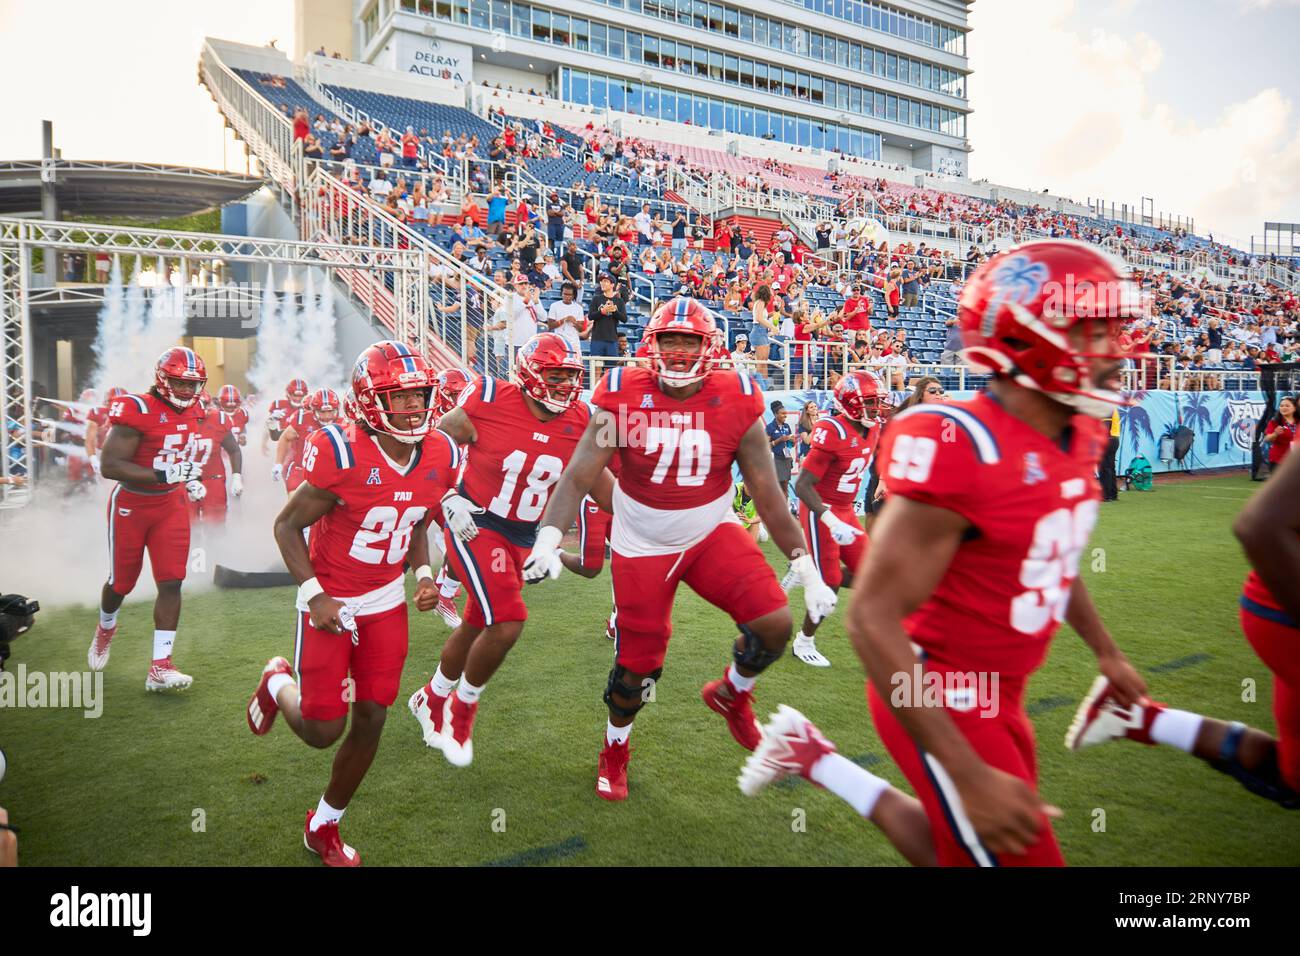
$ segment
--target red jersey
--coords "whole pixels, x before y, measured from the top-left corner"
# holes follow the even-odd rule
[[[84,424],[94,422],[98,427],[98,433],[93,451],[97,452],[101,449],[107,436],[108,420],[108,409],[105,405],[89,409],[84,413],[71,409],[64,409],[62,416],[62,421]]]
[[[406,599],[400,584],[414,526],[432,509],[438,508],[461,463],[456,445],[444,432],[433,430],[416,446],[406,467],[398,467],[381,449],[375,436],[359,430],[351,440],[340,426],[332,424],[315,432],[307,441],[303,464],[310,484],[335,494],[339,503],[311,527],[309,551],[312,566],[322,587],[333,598],[363,596],[396,582],[394,607]],[[385,608],[369,607],[365,613],[375,613]]]
[[[241,407],[232,413],[226,413],[228,418],[231,423],[231,432],[235,435],[237,439],[246,436],[249,419],[249,414],[246,408]]]
[[[735,520],[731,505],[735,493],[731,471],[742,435],[763,415],[763,400],[760,388],[744,370],[717,370],[710,372],[699,391],[681,401],[661,391],[658,374],[648,368],[614,368],[602,378],[591,398],[595,406],[613,414],[619,425],[619,457],[621,468],[615,490],[614,521],[611,544],[621,555],[632,556],[664,554],[684,550],[701,540],[722,521]]]
[[[1300,627],[1300,622],[1291,621],[1280,603],[1254,569],[1251,569],[1245,581],[1240,604],[1248,611],[1262,617],[1295,627]]]
[[[856,501],[868,472],[868,467],[879,440],[880,428],[875,426],[866,430],[865,436],[860,434],[852,422],[840,415],[819,419],[814,425],[810,441],[811,448],[801,467],[818,477],[817,493],[828,506],[851,505]]]
[[[202,468],[201,480],[226,480],[225,460],[221,450],[221,444],[227,434],[231,433],[233,426],[231,417],[222,411],[217,410],[197,419],[184,450],[184,458],[199,464]]]
[[[297,437],[291,442],[285,465],[300,465],[302,461],[306,443],[310,436],[322,427],[316,419],[312,412],[305,408],[299,408],[291,414],[285,416],[281,422],[281,430],[284,431],[291,427]]]
[[[917,406],[893,418],[881,441],[879,471],[889,493],[960,513],[973,527],[963,539],[936,590],[905,623],[910,637],[936,662],[960,669],[995,671],[1006,677],[1026,676],[1041,664],[1052,636],[1064,618],[1078,564],[1096,520],[1100,493],[1095,471],[1109,439],[1107,426],[1083,415],[1073,416],[1066,449],[1007,413],[995,399],[984,393],[969,401]]]
[[[196,431],[199,406],[197,400],[184,410],[178,410],[152,393],[126,395],[117,399],[109,406],[108,421],[110,426],[119,425],[133,429],[142,435],[131,461],[136,465],[155,470],[163,470],[172,464],[186,459],[185,448],[191,437]],[[157,481],[136,486],[140,491],[157,493],[174,491],[177,486]]]
[[[590,410],[580,401],[548,422],[539,421],[524,400],[524,394],[516,384],[487,377],[478,378],[459,395],[458,403],[475,427],[476,439],[468,448],[460,484],[461,494],[487,510],[474,518],[480,526],[495,530],[517,545],[530,548],[551,491],[572,456],[590,418]]]

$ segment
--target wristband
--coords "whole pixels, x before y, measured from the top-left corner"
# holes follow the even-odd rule
[[[426,578],[433,579],[433,573],[430,565],[426,564],[415,569],[415,577],[419,580]]]
[[[300,584],[298,591],[298,601],[303,605],[309,604],[310,600],[319,595],[324,593],[324,589],[319,583],[317,578],[313,576]]]
[[[165,471],[160,469],[154,469],[154,474],[158,483],[164,484],[168,483],[167,475]]]

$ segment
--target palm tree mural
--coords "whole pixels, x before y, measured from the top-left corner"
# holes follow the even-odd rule
[[[1197,433],[1209,430],[1211,423],[1211,414],[1207,394],[1202,392],[1194,392],[1189,394],[1186,402],[1183,406],[1181,413],[1182,422]]]
[[[1230,391],[1224,393],[1224,406],[1220,418],[1220,431],[1228,431],[1231,425],[1233,416],[1231,403],[1247,401],[1251,400],[1250,394],[1243,392],[1234,392]]]
[[[1148,441],[1155,442],[1149,414],[1142,404],[1148,394],[1146,390],[1124,393],[1132,400],[1133,404],[1119,406],[1121,434],[1128,434],[1131,451],[1136,455],[1142,446],[1143,436]]]

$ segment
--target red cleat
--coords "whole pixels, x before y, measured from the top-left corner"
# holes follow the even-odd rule
[[[755,750],[762,738],[762,732],[752,710],[752,691],[738,691],[725,674],[722,679],[708,683],[701,689],[701,697],[710,708],[726,718],[731,734],[741,746],[750,751]]]
[[[95,634],[88,652],[88,666],[93,671],[102,671],[107,665],[110,654],[110,646],[116,631],[116,626],[106,629],[97,624]]]
[[[454,599],[440,594],[435,610],[448,626],[454,629],[461,625],[462,619],[458,612]]]
[[[256,735],[264,735],[269,731],[279,710],[278,703],[268,690],[268,684],[271,677],[276,674],[286,674],[291,676],[293,672],[290,664],[285,658],[277,656],[271,659],[265,667],[258,685],[247,706],[246,715],[250,730]]]
[[[419,723],[424,741],[430,748],[441,749],[446,722],[445,717],[449,696],[436,695],[428,683],[417,690],[408,700],[408,708]]]
[[[1154,745],[1150,732],[1155,719],[1165,708],[1165,704],[1145,698],[1129,707],[1122,706],[1106,676],[1098,676],[1080,705],[1066,735],[1065,744],[1068,749],[1075,751],[1112,740],[1125,738],[1149,745]]]
[[[444,755],[451,764],[458,767],[468,766],[472,761],[473,755],[472,731],[479,703],[466,704],[454,692],[450,697],[450,706],[448,710],[448,719],[442,733],[442,748]]]
[[[329,867],[360,867],[362,863],[360,855],[350,846],[341,841],[338,822],[324,824],[314,832],[310,828],[315,811],[310,809],[307,815],[304,836],[304,846],[319,856],[323,864]]]
[[[630,747],[627,740],[620,744],[614,744],[607,741],[599,756],[598,767],[598,778],[596,788],[597,795],[603,799],[611,801],[623,801],[628,797],[627,771],[630,755]]]
[[[616,640],[617,637],[614,626],[614,617],[612,616],[606,620],[605,637],[610,640]]]

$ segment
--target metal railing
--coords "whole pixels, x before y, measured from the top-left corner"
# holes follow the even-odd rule
[[[295,146],[291,121],[280,112],[272,108],[262,94],[225,66],[210,45],[205,42],[200,53],[200,76],[222,113],[232,125],[237,135],[248,144],[268,175],[288,191],[296,194],[296,188],[301,179],[301,146]]]

